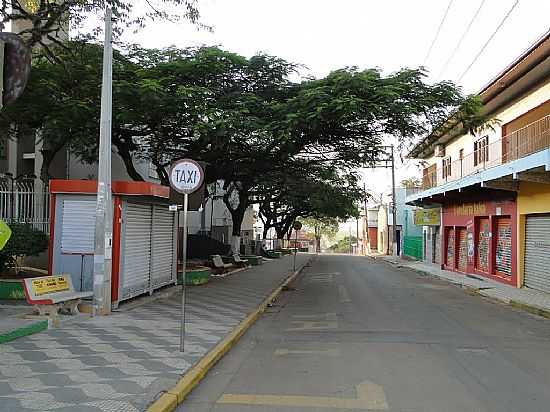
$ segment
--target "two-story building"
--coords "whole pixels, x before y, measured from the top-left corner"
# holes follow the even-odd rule
[[[498,122],[475,135],[460,131],[460,123],[449,131],[436,130],[416,145],[409,154],[410,158],[420,159],[426,163],[422,178],[423,191],[407,197],[407,203],[425,207],[441,206],[440,228],[429,228],[430,234],[440,242],[440,263],[446,269],[487,277],[518,287],[524,286],[550,292],[550,198],[550,30],[478,92],[483,104],[483,114]],[[455,120],[450,116],[447,126]]]

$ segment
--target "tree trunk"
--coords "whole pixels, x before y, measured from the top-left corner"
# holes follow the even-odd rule
[[[127,172],[130,178],[135,181],[143,181],[145,180],[135,167],[130,149],[126,142],[120,139],[115,138],[111,140],[117,149],[119,155],[123,161]]]
[[[233,226],[232,229],[232,240],[231,245],[233,254],[240,254],[240,242],[241,228],[245,213],[248,206],[248,197],[247,193],[243,193],[239,191],[239,205],[235,208],[232,207],[229,197],[227,194],[223,196],[223,200],[230,213],[231,213]]]
[[[44,141],[41,151],[43,159],[42,162],[40,174],[40,178],[47,186],[50,179],[49,168],[55,156],[65,145],[62,143],[57,144],[49,148],[44,148],[47,147],[48,143]]]

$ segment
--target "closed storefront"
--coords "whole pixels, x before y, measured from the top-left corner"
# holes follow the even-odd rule
[[[525,249],[524,272],[524,282],[527,287],[550,293],[550,215],[527,215],[525,221]]]
[[[440,231],[439,227],[434,227],[433,230],[432,242],[433,244],[432,248],[433,252],[433,263],[441,264],[441,260],[440,245],[441,244]]]
[[[490,239],[489,218],[479,218],[477,225],[477,242],[476,265],[476,269],[482,272],[489,273],[489,255]]]
[[[446,228],[446,250],[445,265],[449,268],[455,268],[455,262],[454,258],[455,254],[455,243],[454,228]]]
[[[457,228],[456,233],[457,233],[458,251],[458,263],[457,267],[459,271],[466,272],[467,268],[467,235],[466,228]]]
[[[472,202],[444,204],[442,224],[445,236],[441,246],[445,248],[444,258],[444,265],[447,269],[465,273],[469,273],[491,278],[515,286],[517,282],[517,258],[515,254],[517,249],[517,236],[516,232],[517,218],[517,208],[515,200],[509,198],[499,199],[493,200],[479,200]]]
[[[495,273],[500,276],[510,277],[512,264],[511,258],[512,244],[512,234],[511,219],[507,217],[501,217],[496,219],[496,237],[495,241],[496,245],[495,252]]]

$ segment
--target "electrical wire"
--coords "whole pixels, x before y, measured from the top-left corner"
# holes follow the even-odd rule
[[[474,22],[477,18],[486,0],[481,0],[480,4],[478,8],[469,23],[466,29],[463,33],[460,39],[456,45],[450,56],[445,63],[443,67],[437,77],[440,79],[446,70],[448,66],[452,60],[455,56],[465,38],[469,32]]]
[[[520,0],[516,0],[515,2],[496,28],[494,32],[491,35],[466,69],[461,75],[457,81],[461,81],[475,63],[480,56],[484,51],[489,44],[511,14],[518,4]]]
[[[424,59],[423,65],[425,65],[429,57],[438,38],[441,31],[442,27],[444,24],[447,17],[449,11],[454,0],[450,0],[446,10],[440,23],[435,35],[433,39],[426,55]]]

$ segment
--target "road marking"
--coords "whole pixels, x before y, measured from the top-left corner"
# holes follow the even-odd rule
[[[357,394],[356,398],[346,398],[315,396],[279,395],[226,394],[224,394],[218,399],[217,403],[226,404],[258,405],[271,406],[303,407],[335,409],[362,410],[388,410],[389,408],[383,388],[379,385],[368,381],[366,381],[356,386],[356,390]]]
[[[342,355],[339,349],[315,350],[292,350],[283,348],[281,349],[276,349],[274,353],[275,356],[299,355],[319,355],[323,356],[336,357]]]
[[[284,331],[305,331],[320,330],[333,329],[337,329],[338,325],[337,321],[292,321],[291,323],[296,325],[295,327],[289,328]]]
[[[316,274],[309,276],[308,281],[311,282],[326,283],[330,283],[334,281],[333,274]]]
[[[316,314],[308,315],[292,315],[293,318],[302,319],[322,320],[333,321],[337,321],[337,317],[336,313],[329,313]]]
[[[348,291],[344,285],[339,285],[338,288],[339,296],[341,304],[342,303],[347,303],[351,302]]]

